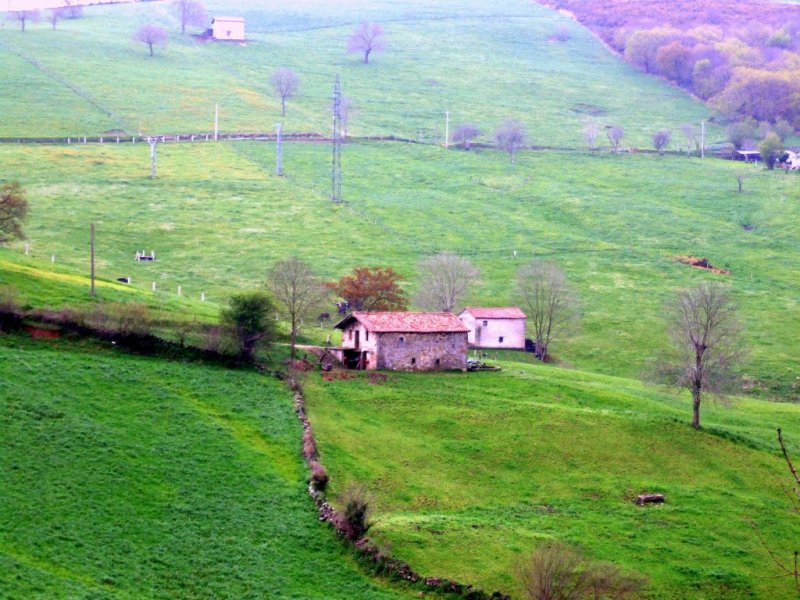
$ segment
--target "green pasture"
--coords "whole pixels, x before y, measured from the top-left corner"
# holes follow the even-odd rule
[[[293,2],[242,0],[233,9],[229,2],[208,1],[209,15],[236,13],[247,17],[248,44],[202,43],[190,35],[182,36],[167,1],[86,8],[83,19],[62,21],[55,32],[45,23],[31,25],[23,35],[11,21],[0,27],[0,65],[5,93],[0,93],[0,137],[111,135],[119,131],[143,135],[212,132],[215,103],[220,105],[221,131],[271,131],[281,121],[285,131],[330,132],[330,101],[335,75],[341,76],[344,94],[352,98],[356,108],[349,131],[355,136],[392,134],[439,143],[444,141],[445,112],[450,111],[452,131],[460,122],[475,122],[489,140],[496,125],[512,117],[524,123],[534,145],[575,147],[583,144],[581,133],[585,119],[594,118],[601,124],[620,123],[628,130],[626,144],[649,148],[651,135],[662,127],[674,128],[678,146],[680,125],[713,117],[711,110],[676,88],[625,65],[585,29],[566,17],[527,0],[411,2],[349,0],[333,3],[316,0]],[[346,41],[353,28],[364,19],[384,24],[387,49],[367,66],[346,52]],[[277,67],[292,68],[302,80],[299,96],[290,101],[285,119],[270,86],[270,76]],[[168,47],[151,58],[144,47],[132,41],[133,32],[144,23],[157,23],[171,32]],[[551,34],[565,27],[571,38],[563,43],[549,41]],[[712,123],[709,127],[709,141],[722,136]]]
[[[286,598],[305,599],[398,598],[406,595],[364,575],[326,526],[319,523],[305,488],[306,469],[300,457],[301,428],[293,412],[290,393],[281,382],[249,372],[127,356],[99,347],[58,342],[34,343],[15,336],[0,336],[0,515],[0,596],[4,598]]]
[[[797,595],[789,579],[776,577],[775,567],[750,524],[782,558],[790,558],[800,527],[780,484],[788,485],[791,477],[777,450],[775,428],[781,425],[795,455],[800,451],[800,409],[795,405],[736,399],[729,408],[708,403],[703,406],[703,431],[690,429],[690,398],[659,393],[631,381],[503,360],[501,373],[390,374],[385,382],[364,378],[324,382],[315,375],[306,382],[307,402],[324,463],[332,476],[334,498],[349,480],[361,482],[371,490],[375,510],[373,536],[417,569],[477,583],[486,589],[520,593],[512,574],[515,562],[547,540],[558,540],[582,549],[592,558],[609,561],[649,577],[647,599],[789,599]],[[638,508],[633,501],[642,492],[664,492],[666,504]]]
[[[145,144],[124,145],[0,147],[0,160],[9,179],[19,179],[29,193],[32,214],[27,229],[31,255],[24,257],[22,241],[0,250],[3,260],[46,269],[54,252],[57,265],[88,276],[88,223],[96,223],[98,274],[108,280],[130,275],[137,293],[149,293],[155,280],[159,297],[175,301],[179,284],[187,302],[206,292],[208,301],[221,304],[233,290],[260,285],[271,263],[294,254],[308,261],[326,278],[333,279],[360,265],[391,265],[407,278],[406,288],[413,298],[418,259],[445,250],[468,256],[482,270],[481,280],[465,300],[469,304],[514,303],[512,279],[519,264],[536,257],[558,261],[581,296],[582,323],[569,339],[552,347],[561,364],[636,378],[663,338],[662,305],[678,289],[713,279],[731,284],[740,307],[750,356],[742,370],[756,391],[789,399],[797,397],[796,339],[800,328],[796,289],[800,240],[797,176],[724,161],[670,156],[524,152],[514,164],[495,151],[466,152],[425,146],[385,143],[347,144],[344,149],[344,205],[333,205],[329,199],[330,147],[314,144],[285,144],[285,177],[274,176],[274,145],[260,142],[161,144],[157,179],[149,179],[149,151]],[[676,263],[675,255],[701,255],[732,274],[719,276]],[[134,263],[136,250],[157,251],[156,263]],[[736,173],[745,172],[744,194],[736,193]],[[323,340],[327,331],[310,328],[308,333]]]

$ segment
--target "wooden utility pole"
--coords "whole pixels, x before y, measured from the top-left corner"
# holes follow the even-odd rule
[[[331,199],[334,203],[338,203],[342,202],[342,183],[341,160],[341,147],[342,143],[341,134],[341,95],[340,80],[337,73],[334,87],[333,98],[333,129],[332,136],[333,146],[332,169],[332,188]]]
[[[704,158],[705,140],[705,121],[701,121],[701,158]]]
[[[219,105],[215,103],[215,107],[214,130],[214,141],[218,141],[218,137],[219,117]]]
[[[283,176],[282,161],[282,124],[276,124],[276,176]]]
[[[95,230],[94,223],[90,223],[90,251],[91,273],[91,296],[96,298],[95,273]]]
[[[444,142],[445,149],[449,149],[449,111],[446,111],[445,135],[445,144]]]
[[[151,168],[150,177],[155,179],[156,175],[156,163],[157,153],[156,149],[157,143],[157,137],[151,137],[147,139],[150,146]]]

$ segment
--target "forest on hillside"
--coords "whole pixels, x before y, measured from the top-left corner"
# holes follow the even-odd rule
[[[623,55],[627,61],[647,72],[665,77],[705,100],[732,120],[753,119],[796,128],[800,127],[800,6],[759,0],[749,2],[697,0],[606,0],[602,2],[588,2],[584,0],[541,0],[545,5],[570,13],[580,22],[595,32],[609,45]]]

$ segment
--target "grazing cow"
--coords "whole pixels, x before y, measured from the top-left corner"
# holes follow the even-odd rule
[[[346,315],[349,308],[349,303],[346,301],[342,301],[344,302],[340,302],[336,303],[337,308],[339,316],[340,315]]]
[[[322,313],[318,316],[318,321],[319,321],[321,325],[323,321],[329,321],[330,319],[330,314],[326,312]]]
[[[117,281],[121,283],[130,284],[131,282],[131,278],[129,277],[119,277],[121,278],[117,278]]]

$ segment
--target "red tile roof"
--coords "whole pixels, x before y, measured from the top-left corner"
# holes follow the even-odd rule
[[[467,312],[477,319],[525,319],[526,315],[517,307],[466,307],[463,312]]]
[[[470,330],[452,313],[443,312],[354,312],[339,323],[336,328],[344,329],[351,320],[355,319],[364,325],[368,331],[379,333],[383,332],[406,333],[465,333]]]

